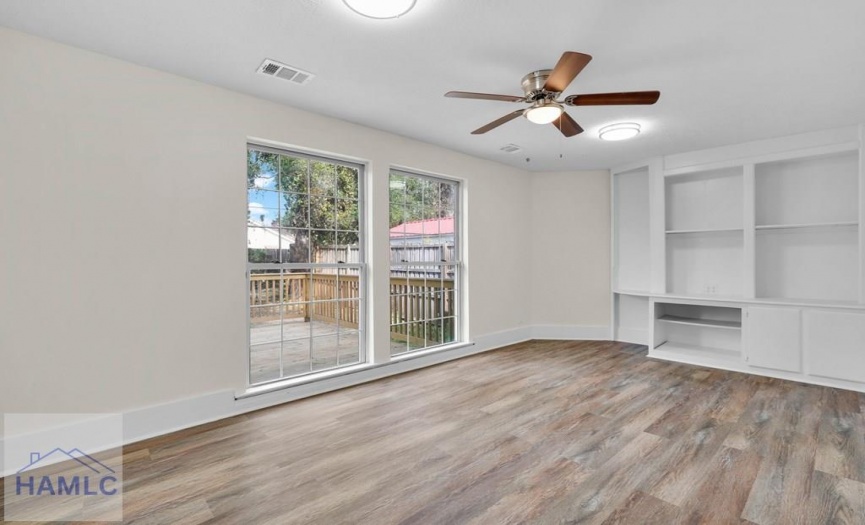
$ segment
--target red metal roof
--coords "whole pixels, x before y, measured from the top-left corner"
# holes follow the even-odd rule
[[[454,233],[454,217],[439,218],[408,222],[394,227],[390,229],[390,236],[393,237],[423,235],[445,235]]]

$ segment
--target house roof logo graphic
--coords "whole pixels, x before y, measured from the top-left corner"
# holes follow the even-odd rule
[[[81,465],[96,474],[104,474],[115,473],[115,470],[77,448],[72,449],[67,451],[58,447],[45,454],[37,452],[31,452],[30,457],[30,463],[16,472],[18,474],[36,468],[39,464],[44,462],[50,457],[54,458],[51,463],[59,462],[64,460],[63,456]]]

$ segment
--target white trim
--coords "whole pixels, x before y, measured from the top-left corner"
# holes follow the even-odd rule
[[[338,162],[344,162],[361,165],[365,168],[368,168],[372,161],[369,159],[347,155],[340,153],[306,147],[305,146],[249,136],[246,139],[247,145],[258,146],[280,150],[289,150],[303,155],[307,155],[320,158],[323,160],[334,160]]]
[[[466,182],[466,179],[458,176],[449,175],[431,171],[409,167],[397,164],[389,164],[388,177],[391,171],[396,171],[404,175],[417,176],[431,180],[442,179],[448,182],[461,184]]]
[[[245,398],[236,399],[236,390],[228,389],[126,411],[122,413],[124,420],[123,443],[106,443],[105,450],[159,436],[276,405],[435,365],[529,340],[532,332],[529,326],[476,337],[474,344],[463,344],[436,351],[410,356],[381,365],[368,365],[353,373],[341,374],[314,382],[308,382]],[[57,432],[57,428],[34,432]],[[8,439],[27,438],[23,435],[9,437]],[[0,450],[4,442],[0,438]],[[90,450],[94,454],[102,450]]]
[[[0,477],[14,476],[23,465],[5,465],[4,447],[11,446],[15,450],[29,449],[35,443],[51,443],[56,444],[58,435],[86,435],[88,443],[86,449],[89,454],[120,448],[122,444],[115,441],[114,436],[108,437],[102,434],[94,435],[93,428],[106,428],[99,421],[109,420],[122,415],[110,413],[102,414],[77,414],[86,417],[65,423],[61,426],[54,426],[20,434],[7,436],[0,435]],[[68,456],[58,455],[46,456],[39,461],[40,468],[68,461]],[[12,445],[7,445],[7,443],[15,443]]]
[[[667,170],[664,176],[671,177],[694,175],[706,172],[736,168],[749,164],[765,164],[774,162],[813,158],[858,150],[858,142],[847,142],[840,144],[821,146],[805,149],[760,155],[744,158],[738,158],[703,164]]]
[[[756,219],[756,197],[755,164],[744,164],[743,169],[743,230],[744,234],[743,241],[743,296],[747,298],[756,298],[756,233],[755,229]]]
[[[591,326],[569,325],[535,325],[531,327],[531,339],[542,340],[599,340],[604,341],[609,340],[611,326]]]
[[[691,365],[707,369],[718,369],[743,373],[756,376],[770,377],[805,384],[810,384],[842,389],[865,393],[865,384],[843,380],[826,378],[818,376],[801,373],[777,371],[764,368],[753,367],[743,363],[739,364],[727,359],[723,363],[719,360],[713,361],[709,364],[706,358],[696,359],[682,355],[677,355],[673,352],[666,352],[659,350],[649,351],[648,358]]]
[[[860,145],[859,152],[859,232],[859,250],[860,260],[859,283],[860,289],[859,302],[865,305],[865,152],[862,151],[865,146],[865,125],[859,125],[859,141]]]
[[[747,163],[757,163],[796,158],[818,154],[857,149],[859,140],[857,126],[847,127],[750,142],[721,147],[664,156],[664,169],[667,174],[684,173],[709,170],[724,167],[740,166]]]
[[[666,189],[663,171],[663,158],[654,158],[649,165],[649,206],[650,214],[649,251],[650,279],[648,289],[657,293],[666,293],[666,215],[665,211]]]
[[[633,172],[638,171],[649,168],[651,161],[647,161],[643,160],[623,165],[610,169],[611,174],[612,176],[626,174]]]
[[[865,310],[865,304],[826,301],[770,298],[752,298],[725,296],[703,296],[672,294],[657,294],[645,291],[629,290],[616,290],[616,294],[656,299],[661,302],[680,302],[684,304],[700,304],[724,306],[729,303],[780,306],[836,309],[860,311]]]

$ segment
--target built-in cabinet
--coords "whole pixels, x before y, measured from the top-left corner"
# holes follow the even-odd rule
[[[664,157],[614,170],[612,178],[613,242],[613,338],[648,345],[650,357],[843,387],[865,392],[865,164],[862,159],[863,127],[859,126]]]
[[[743,328],[746,363],[754,367],[798,373],[802,371],[801,312],[800,308],[760,306],[748,306],[745,310],[745,320]]]

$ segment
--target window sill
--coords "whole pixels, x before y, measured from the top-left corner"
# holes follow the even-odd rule
[[[236,394],[235,399],[238,400],[320,382],[326,380],[391,366],[398,363],[473,346],[474,342],[460,342],[424,350],[420,350],[392,357],[390,361],[378,364],[364,363],[316,373],[299,377],[275,381],[259,385],[251,386],[241,393]]]
[[[398,362],[431,355],[450,350],[454,350],[474,345],[474,342],[458,342],[439,346],[428,349],[425,349],[408,352],[392,357],[390,363]]]

